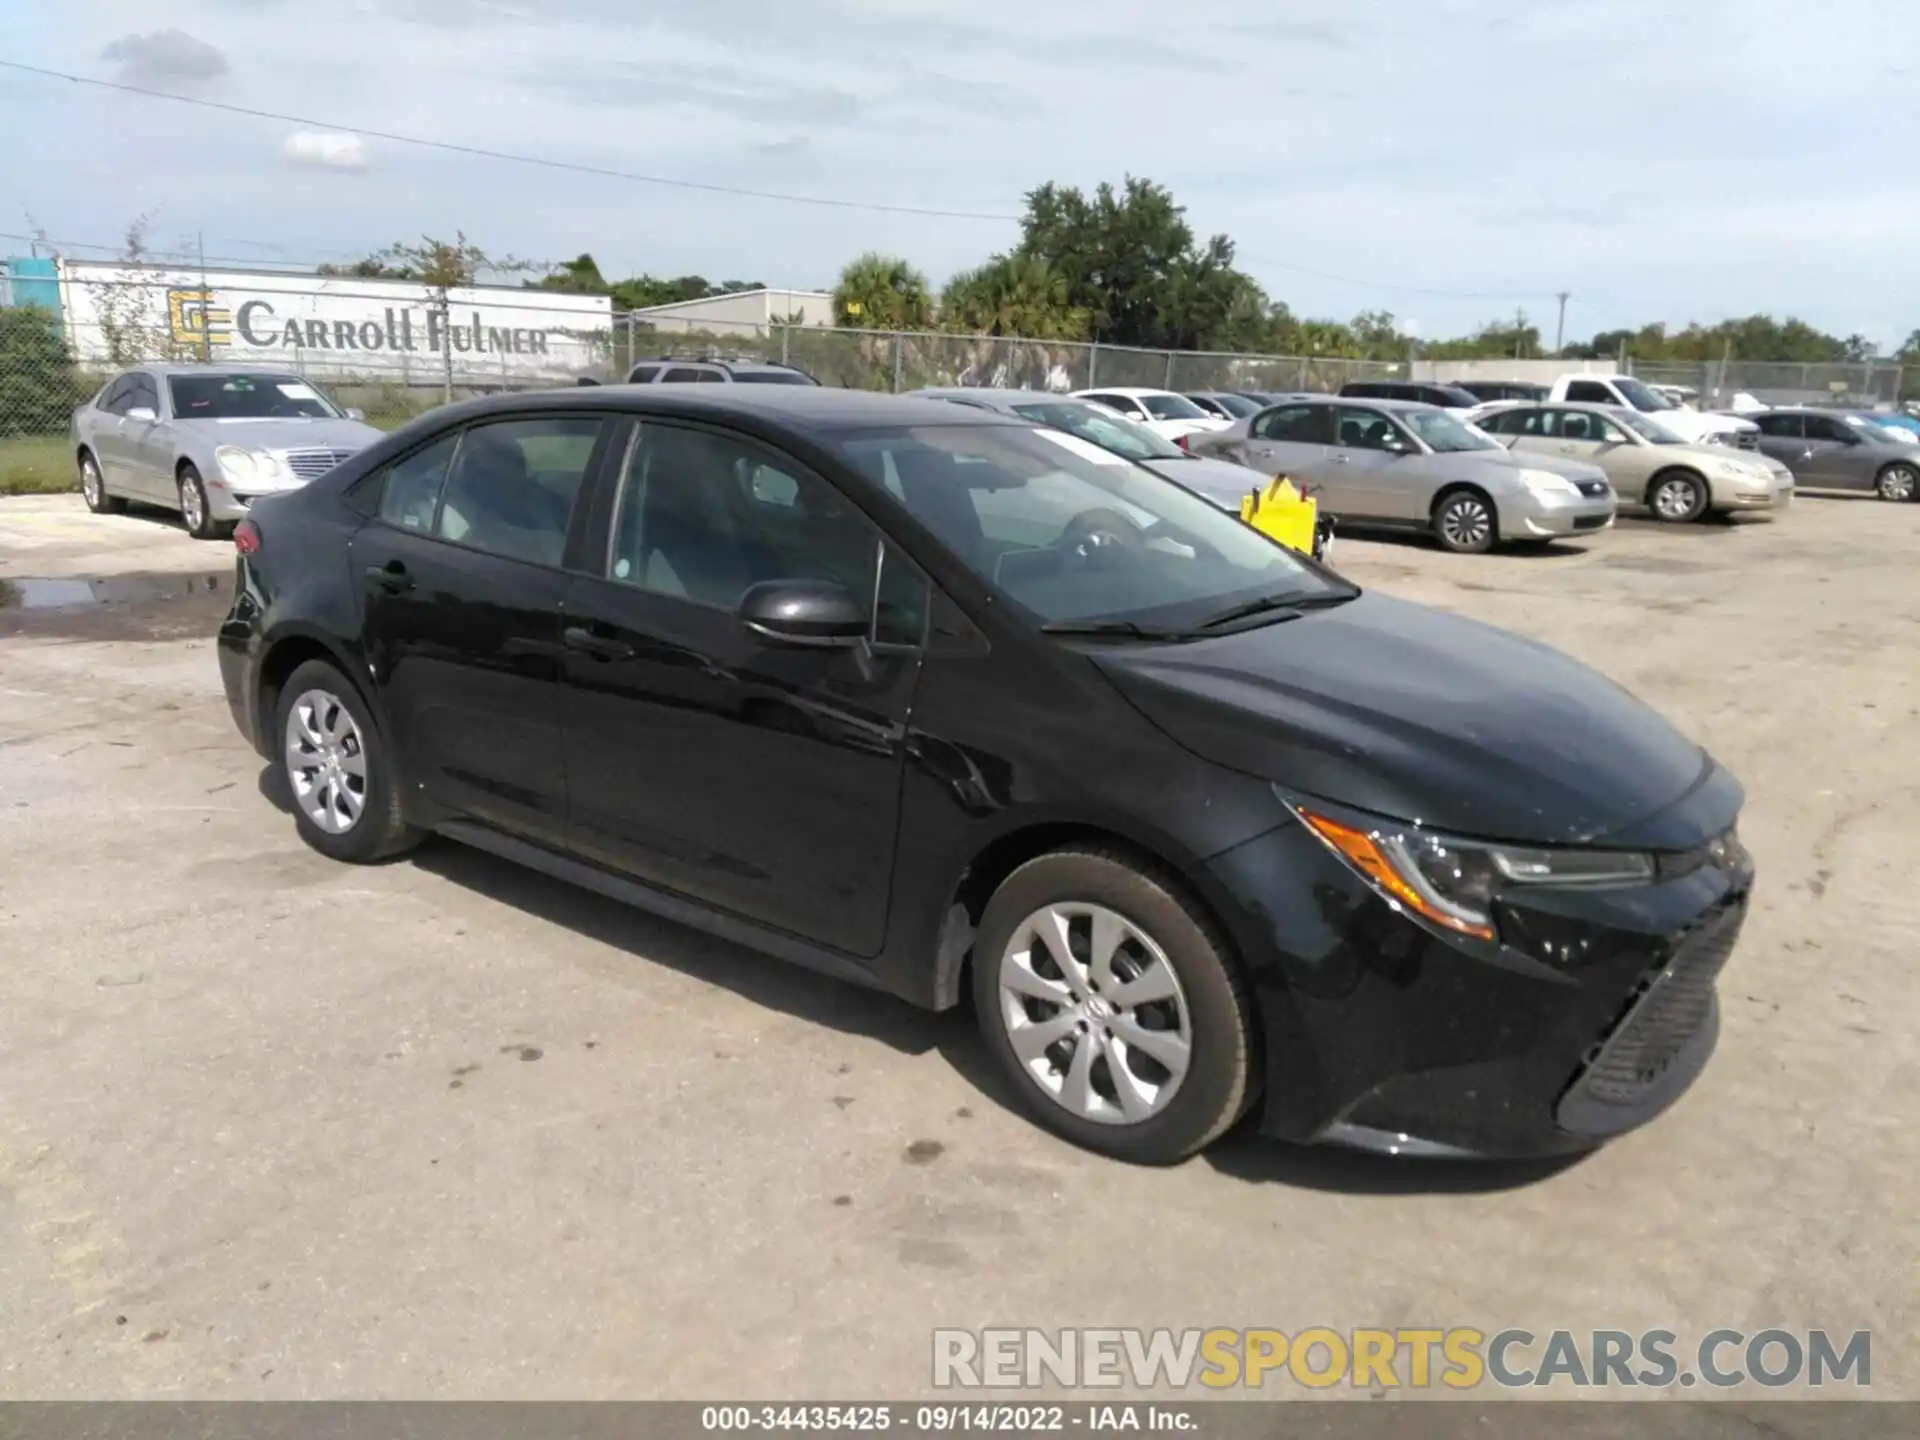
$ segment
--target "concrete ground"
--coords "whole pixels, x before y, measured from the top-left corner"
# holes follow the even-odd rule
[[[1872,1330],[1874,1396],[1918,1398],[1920,1011],[1912,966],[1919,930],[1920,508],[1806,497],[1780,522],[1667,531],[1641,522],[1550,553],[1451,558],[1412,542],[1342,540],[1339,562],[1359,582],[1508,625],[1568,649],[1646,697],[1733,767],[1752,797],[1743,830],[1761,868],[1756,908],[1723,985],[1724,1039],[1702,1082],[1672,1113],[1581,1163],[1549,1172],[1395,1162],[1283,1147],[1241,1136],[1178,1170],[1131,1170],[1059,1144],[1009,1111],[964,1017],[920,1014],[443,843],[383,869],[337,867],[304,848],[227,717],[208,634],[226,604],[230,550],[188,540],[163,516],[92,518],[68,498],[0,502],[0,579],[136,576],[115,604],[0,614],[0,1397],[875,1397],[926,1391],[934,1326],[1435,1326],[1674,1329],[1685,1344],[1716,1328]]]

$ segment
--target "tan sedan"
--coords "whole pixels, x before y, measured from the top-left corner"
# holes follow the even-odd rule
[[[1564,402],[1493,404],[1468,413],[1467,420],[1515,452],[1575,459],[1598,466],[1606,473],[1623,505],[1645,505],[1658,520],[1674,523],[1694,522],[1710,512],[1771,511],[1790,503],[1794,478],[1785,468],[1755,452],[1712,445],[1689,445],[1650,416],[1622,407]]]

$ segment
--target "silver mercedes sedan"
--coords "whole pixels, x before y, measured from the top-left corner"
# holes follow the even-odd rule
[[[1203,457],[1097,402],[1041,391],[967,387],[925,388],[910,394],[1010,414],[1071,433],[1092,444],[1140,464],[1237,515],[1247,494],[1266,485],[1273,476],[1226,460]]]
[[[1189,437],[1194,451],[1307,483],[1324,511],[1343,523],[1426,529],[1445,549],[1478,554],[1506,542],[1541,542],[1604,530],[1613,523],[1618,499],[1604,472],[1591,464],[1531,455],[1517,456],[1446,409],[1413,402],[1317,397],[1274,405],[1221,431]]]
[[[246,514],[255,498],[303,486],[383,436],[355,412],[341,409],[297,373],[238,367],[150,364],[119,373],[71,416],[70,433],[85,502],[95,514],[120,510],[130,500],[176,509],[195,538],[217,539]]]

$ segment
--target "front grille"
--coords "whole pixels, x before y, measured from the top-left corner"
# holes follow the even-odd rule
[[[298,478],[304,481],[316,479],[347,459],[355,452],[350,450],[336,449],[304,449],[286,451],[284,457],[290,471]]]
[[[1759,448],[1759,434],[1754,431],[1743,431],[1735,434],[1730,438],[1733,447],[1756,452]]]
[[[1574,518],[1573,527],[1576,531],[1592,530],[1602,528],[1607,524],[1608,517],[1602,516],[1586,516]]]
[[[1711,1016],[1714,1007],[1716,979],[1732,951],[1739,932],[1743,909],[1736,905],[1686,938],[1665,967],[1641,982],[1616,1025],[1600,1042],[1573,1089],[1608,1105],[1632,1105],[1658,1085],[1670,1065]]]

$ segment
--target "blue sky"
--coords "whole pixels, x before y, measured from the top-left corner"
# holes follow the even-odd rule
[[[0,230],[109,244],[143,212],[163,247],[204,239],[211,256],[309,261],[349,258],[399,238],[461,230],[488,250],[551,261],[590,249],[610,275],[642,270],[822,287],[861,249],[904,253],[937,282],[1017,238],[1013,221],[887,215],[702,194],[422,150],[352,133],[362,127],[718,184],[1012,217],[1025,190],[1048,179],[1086,186],[1132,172],[1170,185],[1198,232],[1233,236],[1244,267],[1300,314],[1343,317],[1378,307],[1442,336],[1523,307],[1552,336],[1555,290],[1570,290],[1569,339],[1618,325],[1773,311],[1892,346],[1920,323],[1920,165],[1920,4],[1895,0],[1295,0],[1283,5],[1186,0],[329,0],[10,0],[0,17],[0,58],[320,119],[324,128],[244,118],[0,71]]]

